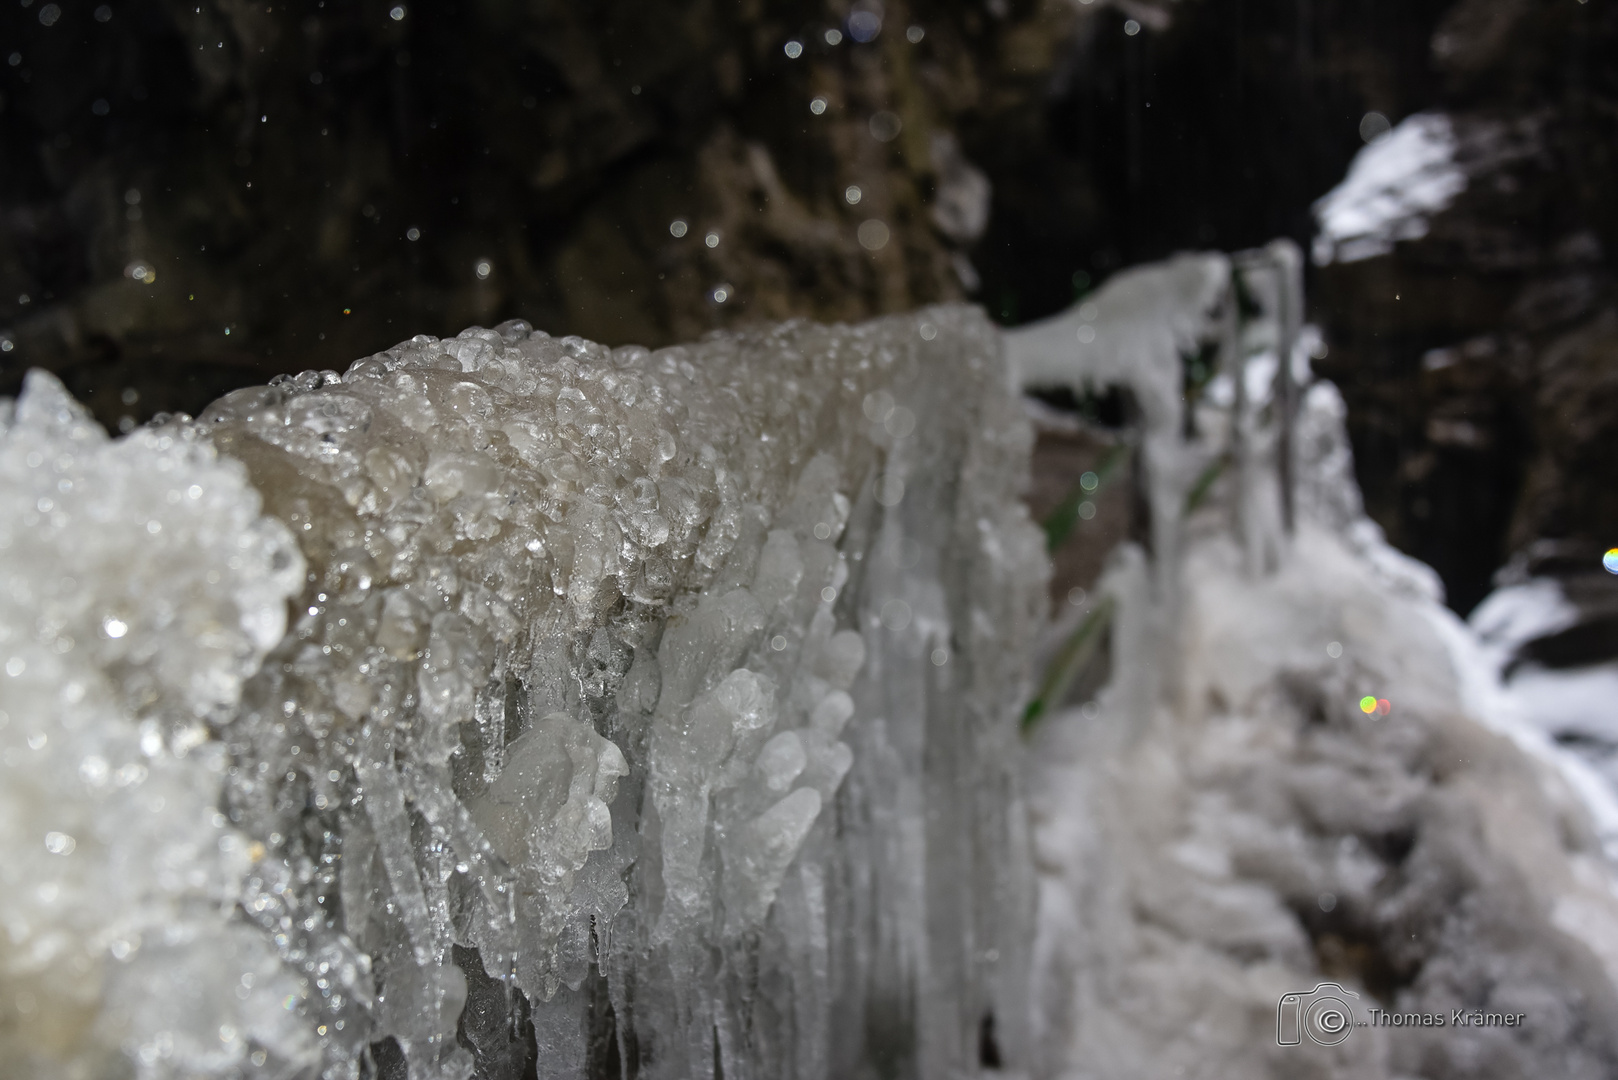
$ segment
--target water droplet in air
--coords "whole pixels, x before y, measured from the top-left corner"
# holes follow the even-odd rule
[[[785,55],[791,59],[795,59],[802,55],[803,47],[799,41],[791,40],[785,43],[784,48]]]
[[[487,279],[491,275],[493,267],[491,262],[486,259],[480,259],[476,263],[474,268],[477,278],[481,280]]]
[[[402,21],[406,15],[406,10],[404,6],[400,5],[392,8],[389,12],[390,18],[396,21]]]
[[[810,111],[815,115],[821,115],[827,110],[827,103],[824,98],[816,97],[810,103]]]
[[[881,142],[889,142],[897,137],[902,129],[902,121],[895,113],[884,110],[873,114],[868,123],[869,131],[874,138]]]
[[[835,46],[841,42],[843,35],[838,29],[833,28],[825,31],[824,39],[828,45]]]
[[[879,35],[882,24],[881,16],[875,11],[867,8],[852,12],[847,21],[849,36],[857,42],[865,43],[873,40]]]
[[[892,631],[900,631],[906,628],[910,624],[912,616],[911,608],[905,601],[896,599],[886,602],[882,607],[880,617],[883,626]]]
[[[905,36],[912,44],[918,43],[925,37],[925,29],[918,25],[913,25],[907,28]]]
[[[61,15],[61,8],[55,3],[45,4],[38,14],[38,20],[44,27],[51,27],[58,21]]]
[[[688,233],[688,223],[682,219],[674,219],[669,226],[669,231],[672,236],[676,238],[682,238]]]
[[[720,242],[720,235],[715,231],[710,231],[705,235],[704,240],[705,245],[710,249],[717,248]]]
[[[1135,36],[1141,31],[1141,24],[1137,21],[1133,19],[1127,19],[1124,24],[1124,33],[1128,36]]]
[[[76,839],[70,835],[61,832],[51,831],[46,834],[45,841],[45,848],[53,854],[64,855],[72,854],[76,847]]]
[[[913,432],[916,425],[916,418],[913,411],[902,406],[893,409],[884,421],[884,426],[888,434],[897,439],[906,438]]]
[[[847,203],[851,205],[857,205],[861,200],[863,194],[861,188],[856,185],[849,185],[844,192],[844,197]]]
[[[1391,123],[1385,115],[1377,111],[1370,111],[1363,116],[1359,124],[1359,134],[1363,141],[1368,143],[1391,130]]]
[[[1341,657],[1343,650],[1342,645],[1336,641],[1331,641],[1326,647],[1326,651],[1329,657],[1336,659]]]
[[[108,616],[103,622],[103,630],[110,639],[121,639],[127,633],[128,627],[126,622],[116,617]]]
[[[886,246],[890,238],[890,232],[888,226],[882,221],[875,219],[869,219],[861,224],[857,230],[857,237],[861,246],[869,251],[878,251]]]

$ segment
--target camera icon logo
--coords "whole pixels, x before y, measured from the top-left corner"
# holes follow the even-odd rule
[[[1358,1000],[1359,995],[1336,983],[1323,982],[1307,993],[1286,993],[1280,998],[1277,1011],[1277,1043],[1282,1046],[1300,1045],[1305,1035],[1313,1043],[1324,1046],[1338,1046],[1348,1038],[1356,1024],[1355,1014],[1348,999]]]

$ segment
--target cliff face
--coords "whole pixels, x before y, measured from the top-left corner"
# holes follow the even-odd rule
[[[1309,232],[1307,204],[1343,172],[1365,107],[1396,111],[1425,99],[1409,59],[1426,43],[1426,25],[1400,5],[1323,5],[1307,20],[1285,2],[1160,5],[1050,2],[762,3],[340,5],[136,0],[90,9],[11,5],[0,16],[11,51],[1,68],[0,143],[11,166],[0,184],[0,326],[15,344],[4,358],[11,393],[27,363],[56,369],[108,424],[166,409],[197,411],[218,393],[278,372],[335,366],[411,330],[524,317],[553,331],[658,346],[730,324],[796,315],[847,320],[973,294],[1009,323],[1052,312],[1117,267],[1190,246],[1229,248]]]
[[[5,225],[0,231],[0,323],[15,344],[5,358],[12,391],[24,365],[52,367],[110,423],[162,409],[197,411],[218,393],[280,371],[334,366],[412,331],[523,316],[554,331],[657,346],[732,324],[802,315],[851,320],[962,295],[949,253],[982,232],[988,187],[947,134],[962,91],[979,81],[968,34],[984,19],[946,7],[919,24],[902,8],[833,11],[809,4],[365,4],[144,1],[83,10],[10,5],[0,17],[16,49],[4,71]]]
[[[1332,350],[1320,370],[1343,385],[1368,508],[1397,544],[1438,567],[1458,608],[1470,607],[1506,556],[1536,536],[1589,540],[1612,523],[1611,460],[1602,460],[1615,334],[1609,317],[1613,74],[1599,62],[1618,31],[1599,4],[1431,0],[1094,0],[789,2],[344,4],[137,0],[80,9],[33,1],[0,9],[8,52],[0,69],[0,335],[1,393],[16,393],[26,366],[49,367],[111,427],[165,410],[197,411],[220,393],[288,371],[334,367],[407,333],[522,317],[553,332],[656,347],[719,328],[795,315],[850,321],[965,296],[1008,324],[1051,314],[1122,266],[1189,248],[1241,249],[1284,234],[1306,245],[1315,229],[1309,206],[1344,175],[1371,111],[1392,121],[1442,107],[1482,159],[1510,144],[1427,233],[1384,257],[1326,268],[1309,287]]]
[[[1425,234],[1378,257],[1322,268],[1315,297],[1334,349],[1318,368],[1344,388],[1367,505],[1398,546],[1440,569],[1455,607],[1465,612],[1487,592],[1493,570],[1541,539],[1540,553],[1568,555],[1592,567],[1618,526],[1617,466],[1608,450],[1618,438],[1618,315],[1610,258],[1618,239],[1618,214],[1611,199],[1618,79],[1602,60],[1618,35],[1613,12],[1586,5],[1465,2],[1446,12],[1432,40],[1432,62],[1442,78],[1438,102],[1455,127],[1455,161],[1466,176],[1466,190],[1430,222]]]

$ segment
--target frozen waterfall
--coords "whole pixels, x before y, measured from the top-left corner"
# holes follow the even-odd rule
[[[0,803],[0,982],[21,1004],[0,1029],[0,1057],[36,1077],[145,1076],[311,1076],[518,1077],[536,1044],[543,1075],[770,1078],[881,1074],[941,1076],[976,1067],[985,1040],[1009,1063],[1025,1057],[1032,898],[1014,722],[1044,604],[1040,539],[1019,501],[1030,433],[1002,376],[996,332],[972,309],[940,308],[847,329],[794,324],[652,352],[549,337],[518,323],[411,341],[350,367],[232,393],[204,412],[110,442],[50,377],[36,372],[6,420],[0,454],[5,591]]]

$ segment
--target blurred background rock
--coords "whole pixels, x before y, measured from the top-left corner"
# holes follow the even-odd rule
[[[1464,613],[1514,552],[1581,560],[1618,537],[1618,313],[1610,262],[1618,243],[1618,10],[1578,0],[996,0],[984,2],[476,2],[132,0],[103,4],[0,0],[0,393],[14,394],[27,366],[51,368],[115,430],[165,410],[194,412],[226,390],[307,368],[337,368],[404,337],[521,316],[554,333],[660,346],[733,324],[799,315],[846,321],[944,299],[973,298],[1008,325],[1058,311],[1121,266],[1188,248],[1240,249],[1283,235],[1309,245],[1313,202],[1339,181],[1365,138],[1419,110],[1447,111],[1471,159],[1469,187],[1423,236],[1379,257],[1313,269],[1308,292],[1330,348],[1316,368],[1343,388],[1367,507],[1398,546],[1435,566]]]

